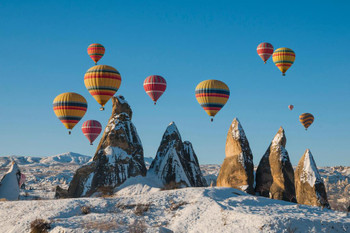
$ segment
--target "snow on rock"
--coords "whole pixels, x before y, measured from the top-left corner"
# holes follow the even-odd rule
[[[254,171],[253,156],[249,144],[248,140],[242,127],[238,119],[235,117],[229,128],[227,136],[225,149],[226,157],[221,167],[220,172],[218,176],[217,182],[217,186],[222,187],[230,187],[240,189],[254,195],[254,178],[253,169]]]
[[[146,232],[162,232],[161,230],[176,232],[200,233],[207,232],[220,232],[224,233],[239,232],[250,232],[254,233],[267,232],[275,233],[290,232],[350,232],[350,218],[346,214],[316,207],[295,204],[278,200],[273,200],[262,197],[248,195],[236,189],[230,188],[210,188],[198,187],[164,191],[146,190],[140,191],[141,185],[122,189],[111,198],[85,198],[50,200],[40,200],[16,202],[0,202],[0,223],[2,232],[11,232],[22,233],[30,231],[30,223],[37,218],[44,218],[51,222],[51,232],[129,232],[136,220],[140,222]],[[91,209],[91,213],[86,215],[82,214],[80,208],[88,205]],[[143,206],[149,206],[140,215],[136,214]]]
[[[90,163],[78,169],[73,178],[68,189],[68,197],[90,196],[101,188],[105,187],[114,188],[120,185],[128,179],[128,178],[140,175],[145,177],[146,173],[146,167],[144,161],[142,144],[135,127],[131,121],[132,115],[132,111],[129,105],[122,96],[112,97],[113,106],[112,115],[109,120],[103,135],[99,144],[95,155]],[[93,173],[93,177],[91,179],[91,173]]]
[[[160,180],[164,185],[174,183],[180,186],[190,186],[194,187],[205,186],[206,182],[201,172],[198,161],[197,157],[194,151],[191,143],[187,141],[182,142],[181,136],[174,122],[171,122],[167,128],[162,138],[161,142],[154,160],[153,160],[148,172],[146,176],[153,176]]]
[[[19,199],[20,191],[19,182],[20,184],[21,173],[16,163],[13,161],[7,173],[5,174],[0,182],[0,199],[4,199],[12,201],[17,200]]]
[[[257,168],[256,173],[256,185],[255,190],[258,194],[263,196],[281,200],[296,202],[295,188],[294,183],[294,171],[287,152],[285,148],[286,144],[286,139],[285,132],[281,126],[279,130],[273,139],[270,145],[262,158]]]
[[[328,208],[330,208],[328,200],[324,183],[320,175],[313,157],[310,150],[308,148],[302,157],[299,162],[297,167],[295,171],[295,181],[296,195],[298,203],[304,204],[308,205],[321,206]]]

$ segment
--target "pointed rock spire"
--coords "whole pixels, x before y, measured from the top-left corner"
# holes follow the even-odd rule
[[[171,122],[168,126],[163,135],[161,142],[154,160],[153,160],[147,175],[155,176],[165,185],[173,184],[178,187],[188,186],[193,187],[205,186],[206,184],[205,180],[201,172],[198,161],[197,157],[190,142],[182,142],[181,136],[174,122]]]
[[[327,197],[325,186],[323,181],[320,175],[313,157],[310,150],[308,148],[304,154],[301,158],[295,171],[295,181],[296,195],[298,203],[307,205],[320,206],[330,208]]]
[[[294,171],[287,152],[285,148],[286,142],[286,138],[285,133],[282,127],[280,127],[279,130],[273,139],[270,145],[261,160],[257,169],[256,174],[256,185],[255,190],[259,195],[276,199],[294,202],[296,202],[295,190],[294,181]]]
[[[132,116],[132,109],[122,95],[117,97],[112,97],[113,107],[112,114],[105,129],[92,161],[88,164],[78,169],[71,182],[68,191],[68,197],[72,197],[89,196],[103,187],[107,186],[113,189],[121,184],[128,178],[140,175],[145,176],[147,171],[144,161],[142,144],[135,127],[131,120]],[[57,188],[56,193],[56,197],[67,196],[64,190]]]
[[[229,187],[236,188],[251,194],[254,194],[254,189],[253,185],[254,181],[253,169],[254,171],[253,156],[249,144],[244,131],[238,119],[234,118],[228,132],[227,136],[225,149],[226,157],[221,167],[220,172],[217,179],[217,186],[222,187]]]
[[[0,199],[4,198],[4,199],[12,201],[14,200],[18,200],[19,198],[20,192],[20,188],[19,186],[20,182],[21,174],[20,170],[17,165],[16,162],[13,161],[7,173],[5,174],[0,182]]]

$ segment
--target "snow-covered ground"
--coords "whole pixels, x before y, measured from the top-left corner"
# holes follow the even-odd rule
[[[350,218],[343,212],[339,212],[313,207],[248,195],[240,191],[230,188],[188,188],[164,191],[139,184],[128,186],[124,188],[111,197],[50,200],[41,200],[6,202],[0,202],[0,220],[1,232],[14,233],[29,232],[30,223],[37,218],[42,218],[51,222],[51,232],[99,232],[103,231],[110,232],[171,232],[223,232],[350,232]],[[90,207],[91,213],[83,214],[80,209],[84,206]],[[145,231],[133,231],[136,227]]]
[[[0,157],[0,178],[7,171],[13,158],[17,163],[20,169],[27,177],[25,189],[21,189],[21,201],[6,201],[0,202],[0,232],[29,232],[30,223],[35,219],[42,218],[51,222],[52,228],[50,232],[136,232],[135,228],[151,232],[189,232],[350,232],[350,219],[345,212],[340,212],[259,197],[247,195],[240,191],[228,188],[188,188],[164,191],[160,190],[150,177],[138,177],[127,180],[113,197],[102,197],[54,200],[54,189],[57,184],[66,189],[76,169],[91,159],[91,157],[72,153],[64,154],[44,158],[34,157]],[[350,186],[349,182],[350,168],[340,166],[319,168],[320,174],[326,185],[331,206],[336,209],[343,210],[350,204]],[[201,165],[202,172],[210,185],[212,180],[214,185],[221,165]],[[91,213],[85,215],[80,211],[83,206],[91,207]],[[149,166],[152,158],[145,158]]]

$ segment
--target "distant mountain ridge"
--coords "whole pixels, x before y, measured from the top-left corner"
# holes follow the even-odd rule
[[[19,165],[40,165],[38,164],[44,165],[67,164],[65,163],[80,165],[87,163],[91,158],[91,156],[83,155],[78,153],[70,152],[60,154],[46,157],[19,156],[6,156],[0,157],[0,167],[7,167],[13,161],[14,161]]]

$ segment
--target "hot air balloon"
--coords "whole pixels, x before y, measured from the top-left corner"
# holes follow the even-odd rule
[[[293,105],[289,105],[288,108],[291,110],[293,110],[294,106]]]
[[[293,50],[288,48],[280,48],[275,50],[272,56],[273,60],[273,61],[278,68],[279,68],[282,73],[283,76],[285,76],[285,72],[289,69],[294,62],[295,58],[295,54]]]
[[[266,65],[266,61],[270,58],[273,53],[274,49],[272,45],[272,44],[265,42],[260,44],[259,44],[257,48],[257,52],[258,54],[264,62]]]
[[[94,44],[89,45],[87,50],[88,54],[95,63],[96,66],[97,64],[97,63],[103,56],[105,52],[105,49],[103,45],[96,43],[92,43]]]
[[[72,130],[73,128],[80,120],[85,114],[87,109],[87,104],[86,99],[82,96],[76,93],[70,92],[66,92],[68,93],[63,93],[59,95],[54,99],[53,104],[53,109],[56,115],[68,130]],[[71,131],[69,131],[69,134],[71,134]]]
[[[144,81],[143,85],[146,92],[154,102],[154,104],[155,106],[157,101],[164,92],[166,89],[167,84],[165,79],[161,76],[157,75],[150,75],[152,76],[148,76]]]
[[[96,100],[101,106],[100,110],[104,110],[104,106],[112,96],[116,93],[120,86],[121,82],[121,77],[119,72],[114,68],[110,66],[104,65],[98,65],[90,68],[86,73],[84,77],[84,82],[86,87],[90,93]]]
[[[198,84],[195,90],[195,95],[198,102],[211,118],[212,122],[214,117],[217,114],[226,103],[229,97],[230,93],[230,91],[228,87],[224,82],[217,80],[205,80]]]
[[[306,131],[308,127],[312,124],[314,120],[314,116],[312,114],[308,113],[304,113],[300,115],[299,118],[300,121],[305,128]]]
[[[84,122],[82,126],[82,131],[83,133],[90,142],[90,144],[91,146],[93,142],[99,135],[101,132],[102,128],[101,123],[95,120],[88,120]]]

